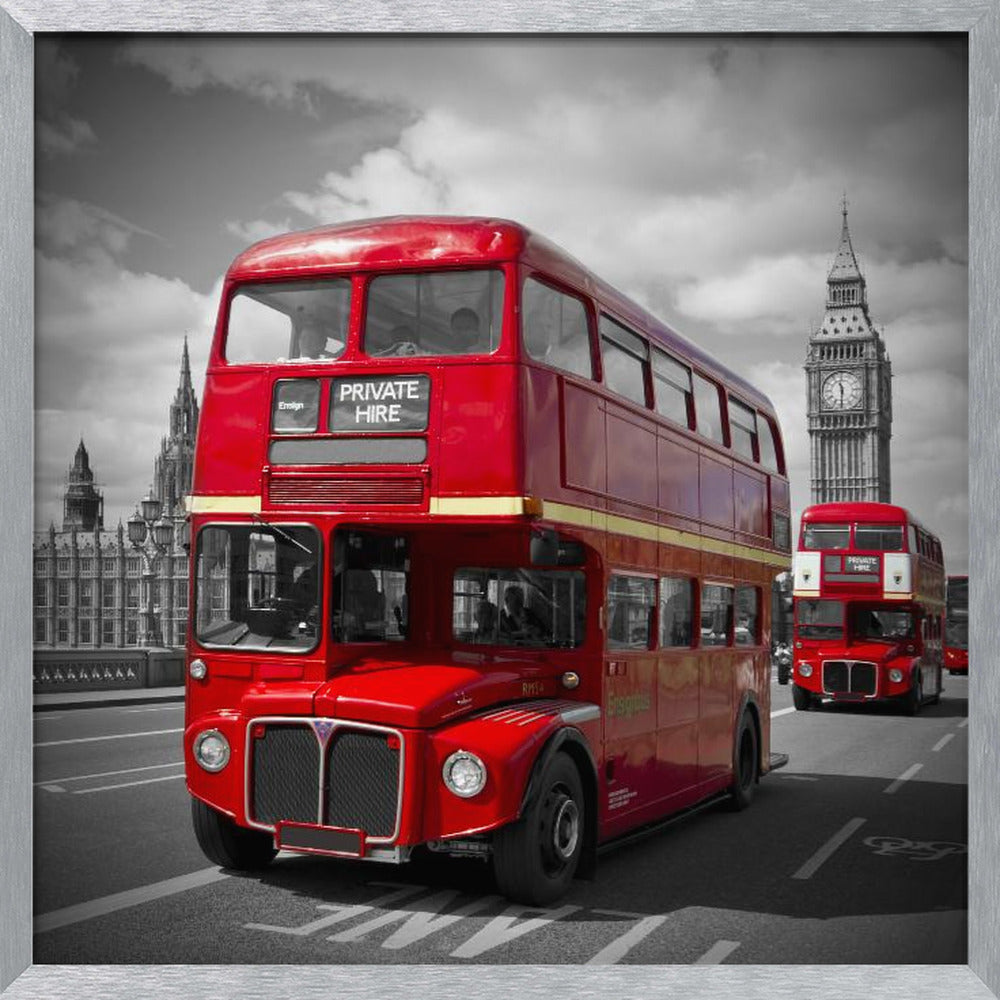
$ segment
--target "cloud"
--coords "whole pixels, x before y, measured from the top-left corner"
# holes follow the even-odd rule
[[[38,148],[43,155],[50,156],[69,155],[94,146],[97,138],[90,124],[66,111],[64,105],[71,99],[73,89],[79,74],[79,66],[56,41],[40,36],[35,46],[35,74],[37,99],[35,136]]]
[[[61,199],[47,199],[38,213],[39,245],[36,261],[36,523],[43,528],[51,519],[60,524],[65,475],[81,434],[86,441],[97,477],[106,485],[106,506],[111,517],[124,494],[136,498],[148,484],[160,438],[166,429],[168,409],[178,382],[184,335],[189,335],[192,373],[199,396],[220,287],[207,296],[197,293],[180,280],[131,271],[115,259],[126,252],[130,238],[142,229],[112,215]]]

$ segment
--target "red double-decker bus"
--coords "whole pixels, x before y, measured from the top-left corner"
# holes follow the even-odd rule
[[[195,831],[208,858],[233,869],[263,866],[280,849],[399,863],[417,849],[492,859],[501,891],[535,905],[559,897],[575,876],[594,872],[597,845],[719,796],[745,807],[760,776],[787,759],[770,751],[770,595],[773,576],[790,563],[789,494],[778,422],[766,398],[545,240],[512,221],[474,218],[398,217],[333,226],[264,240],[238,257],[227,272],[207,373],[190,503],[193,552],[184,749]]]
[[[947,577],[945,634],[944,647],[944,665],[951,674],[968,674],[968,575],[956,575]]]
[[[794,613],[793,696],[796,709],[809,710],[823,700],[862,702],[897,700],[913,715],[927,702],[937,703],[941,695],[945,577],[941,542],[901,507],[881,502],[815,504],[803,511],[798,546],[793,560]]]

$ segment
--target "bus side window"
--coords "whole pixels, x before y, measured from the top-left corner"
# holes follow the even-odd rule
[[[660,647],[687,647],[691,646],[693,602],[693,580],[664,577],[660,579],[660,598],[659,602],[660,616]]]
[[[655,603],[655,579],[621,574],[611,575],[609,583],[608,598],[608,647],[616,649],[649,649],[651,645]]]
[[[725,444],[720,403],[719,391],[717,385],[694,372],[693,377],[696,408],[696,420],[697,432],[703,436],[720,443]]]
[[[582,301],[559,291],[533,278],[527,278],[524,284],[522,295],[522,333],[524,346],[529,357],[576,375],[593,378],[593,368],[586,308]]]

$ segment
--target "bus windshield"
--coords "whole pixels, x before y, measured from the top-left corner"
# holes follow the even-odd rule
[[[196,561],[195,598],[196,606],[195,629],[198,640],[206,645],[244,649],[266,648],[270,650],[307,651],[317,644],[319,615],[319,536],[312,527],[231,524],[206,526],[199,532]]]
[[[244,285],[237,290],[230,303],[225,350],[228,363],[310,362],[330,360],[340,357],[346,346],[351,284],[348,278]]]
[[[828,524],[810,523],[805,525],[803,541],[803,548],[810,550],[839,550],[848,549],[850,544],[850,526],[846,524]]]
[[[843,606],[838,600],[797,600],[796,611],[799,637],[804,638],[832,639],[840,636],[843,631]]]
[[[902,525],[872,525],[856,524],[855,529],[855,548],[859,550],[876,551],[902,551],[904,534]]]
[[[911,638],[915,636],[914,617],[911,612],[906,611],[867,607],[852,608],[850,619],[851,637],[865,639],[885,639],[889,640]]]
[[[369,286],[362,348],[369,356],[446,355],[488,354],[496,350],[500,344],[504,282],[502,272],[493,269],[381,275],[372,279]]]
[[[572,648],[580,645],[584,637],[585,603],[584,574],[580,571],[547,571],[520,569],[463,568],[455,572],[453,587],[453,638],[460,642],[496,645],[516,645],[546,648]]]

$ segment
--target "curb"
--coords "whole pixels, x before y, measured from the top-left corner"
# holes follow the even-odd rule
[[[169,688],[171,689],[145,689],[138,692],[127,694],[121,691],[93,692],[74,692],[63,695],[53,694],[35,695],[33,702],[33,713],[69,709],[109,707],[128,705],[140,705],[154,703],[180,703],[184,701],[184,689]]]

